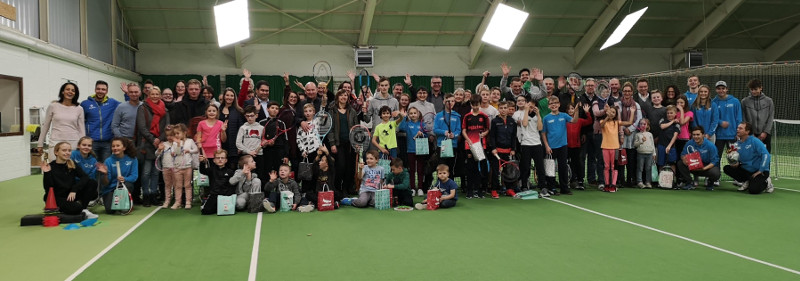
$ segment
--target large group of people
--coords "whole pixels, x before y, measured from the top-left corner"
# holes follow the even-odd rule
[[[674,85],[661,85],[665,91],[653,90],[646,79],[622,83],[617,78],[606,80],[544,77],[541,69],[520,69],[517,77],[509,77],[511,68],[502,63],[502,79],[500,85],[488,85],[485,78],[474,90],[458,88],[452,93],[443,93],[441,76],[431,77],[430,86],[413,85],[407,73],[404,82],[391,85],[386,77],[374,75],[378,89],[355,88],[353,71],[335,88],[310,82],[300,85],[301,91],[292,90],[290,76],[284,72],[283,101],[270,100],[270,84],[265,81],[254,82],[246,69],[238,89],[226,88],[218,93],[204,80],[179,81],[172,89],[159,87],[151,82],[121,84],[125,102],[108,97],[109,84],[97,80],[93,94],[81,102],[78,86],[70,81],[60,88],[57,100],[48,106],[38,144],[41,151],[47,139],[49,160],[42,163],[45,190],[53,186],[57,204],[65,212],[91,214],[86,207],[100,203],[111,214],[111,192],[120,185],[130,190],[136,205],[192,209],[193,197],[192,180],[199,174],[208,176],[208,187],[201,192],[203,214],[216,213],[216,197],[238,194],[236,208],[251,205],[249,193],[263,192],[263,210],[276,212],[282,191],[292,191],[291,210],[314,211],[319,191],[333,190],[336,208],[341,204],[363,207],[374,205],[376,190],[391,188],[398,204],[410,206],[433,187],[442,191],[440,207],[455,207],[458,189],[465,199],[496,198],[536,188],[540,196],[570,195],[591,185],[605,192],[617,192],[619,187],[693,189],[701,185],[708,191],[719,185],[721,171],[729,175],[741,189],[754,194],[774,191],[770,178],[770,144],[774,110],[772,100],[763,93],[761,80],[753,79],[747,84],[750,94],[741,101],[729,94],[726,81],[717,81],[712,88],[690,75],[684,94]],[[351,143],[351,130],[356,126],[369,128],[371,141],[367,148]],[[330,130],[323,132],[314,116],[324,110],[332,120]],[[656,172],[676,175],[672,185],[660,182]],[[720,167],[724,151],[729,165]]]

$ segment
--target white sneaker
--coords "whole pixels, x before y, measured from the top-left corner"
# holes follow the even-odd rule
[[[601,183],[601,185],[600,183],[597,187],[599,188],[597,189],[602,191],[605,187],[605,185]]]
[[[416,194],[420,197],[424,197],[425,195],[425,194],[422,189],[418,189],[418,194]]]
[[[720,187],[720,181],[718,180],[714,182],[713,185],[718,187],[719,185]]]
[[[744,184],[741,182],[739,182],[735,180],[733,181],[733,185],[740,187]],[[738,189],[741,190],[743,189]]]
[[[272,203],[267,200],[264,200],[263,203],[264,207],[268,213],[275,213],[275,208]]]
[[[89,219],[98,218],[99,216],[91,212],[87,209],[84,209],[82,212],[84,213],[87,219]]]
[[[772,182],[770,177],[768,177],[766,181],[767,182],[767,186],[766,193],[773,193],[774,189],[774,186]]]
[[[314,210],[314,206],[310,204],[308,205],[306,205],[298,207],[298,209],[299,211],[304,213],[308,212],[312,212]]]
[[[740,188],[739,186],[738,191],[743,191],[747,189],[748,189],[749,185],[749,181],[744,181],[746,182],[741,183]]]
[[[417,210],[423,210],[427,209],[427,205],[426,204],[418,203],[414,205]]]

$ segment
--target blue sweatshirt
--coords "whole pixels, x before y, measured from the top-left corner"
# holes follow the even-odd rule
[[[719,97],[715,97],[712,101],[712,105],[717,107],[718,111],[718,125],[716,128],[716,136],[718,140],[732,140],[736,139],[736,128],[742,121],[742,110],[740,101],[732,95],[727,95],[726,99],[720,99]],[[726,120],[729,124],[728,128],[723,128],[719,124]]]
[[[693,140],[688,141],[680,155],[684,156],[692,152],[697,151],[700,153],[702,161],[704,166],[709,165],[707,164],[712,163],[719,168],[719,161],[720,161],[715,144],[709,140],[704,138],[703,143],[699,145]],[[688,148],[692,146],[692,149]]]
[[[105,164],[108,169],[108,173],[109,185],[103,188],[101,194],[106,194],[112,191],[116,188],[117,182],[117,177],[116,162],[119,161],[120,163],[120,170],[126,182],[131,183],[135,182],[138,178],[138,160],[125,155],[121,158],[119,158],[113,154],[105,160]]]
[[[96,179],[96,168],[95,164],[97,163],[97,159],[90,153],[87,158],[83,158],[78,150],[72,151],[70,159],[83,169],[83,171],[92,179]]]
[[[412,121],[406,117],[397,128],[398,130],[406,132],[407,153],[416,153],[416,145],[415,138],[420,130],[421,128],[419,120],[416,122]],[[427,137],[429,135],[423,132],[423,137]]]
[[[462,116],[454,111],[447,112],[445,111],[441,111],[435,115],[434,133],[437,137],[437,145],[441,147],[441,142],[445,140],[445,133],[449,131],[455,136],[452,140],[452,147],[455,148],[457,147],[457,142],[462,130],[461,125],[462,119],[461,121]],[[445,121],[445,117],[449,117],[449,122]]]
[[[691,93],[691,92],[687,90],[688,91],[684,94],[687,99],[688,102],[687,106],[691,106],[694,102],[698,95],[697,93]]]
[[[740,165],[747,171],[755,173],[756,171],[769,172],[770,166],[771,156],[767,150],[765,145],[757,138],[749,135],[745,141],[737,141]]]
[[[703,127],[706,133],[710,136],[714,136],[718,125],[718,115],[719,115],[717,107],[712,102],[711,107],[707,109],[704,105],[697,108],[692,107],[692,112],[694,113],[694,117],[691,123],[692,127],[701,126]]]

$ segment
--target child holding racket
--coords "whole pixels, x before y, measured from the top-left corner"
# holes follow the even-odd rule
[[[380,150],[380,157],[387,156],[393,158],[397,157],[397,144],[396,135],[397,125],[402,121],[401,117],[394,121],[390,120],[392,116],[392,109],[388,106],[383,106],[380,110],[381,123],[375,126],[375,128],[372,140],[372,144]]]
[[[99,179],[101,186],[104,186],[101,192],[103,199],[105,210],[107,214],[112,214],[115,212],[111,208],[113,201],[113,194],[118,182],[122,183],[129,192],[133,189],[133,184],[138,178],[138,168],[137,151],[134,145],[130,139],[122,137],[115,137],[111,143],[111,147],[112,155],[105,160],[103,165],[98,166],[97,172],[100,172]]]
[[[488,138],[489,144],[488,146],[492,148],[493,157],[487,157],[490,161],[492,170],[492,189],[491,194],[493,199],[499,199],[498,193],[501,189],[500,182],[500,159],[508,161],[515,155],[517,148],[516,133],[517,125],[514,119],[508,117],[508,107],[514,107],[514,102],[508,102],[502,101],[498,102],[499,110],[499,114],[491,122],[490,130]],[[513,196],[516,194],[515,190],[517,186],[505,186],[506,195]]]
[[[262,157],[263,163],[258,163],[258,165],[263,165],[266,172],[277,171],[282,163],[288,163],[287,153],[288,149],[288,138],[284,133],[288,131],[285,124],[276,117],[279,111],[279,105],[275,102],[270,102],[268,105],[268,111],[269,117],[263,121],[264,133],[262,137],[262,142],[263,154],[268,156]]]
[[[213,159],[215,151],[221,147],[221,143],[226,141],[227,137],[226,130],[227,126],[227,122],[218,121],[219,108],[213,104],[209,104],[205,110],[206,119],[198,123],[195,139],[199,144],[200,142],[203,151],[204,157],[209,159]]]
[[[416,138],[427,138],[428,136],[422,129],[422,124],[420,118],[420,113],[419,109],[415,107],[409,108],[407,117],[403,119],[398,128],[399,131],[405,132],[406,138],[406,146],[407,156],[409,160],[408,165],[410,173],[410,190],[414,193],[418,188],[422,186],[425,178],[424,167],[428,159],[428,155],[416,155]]]
[[[488,159],[476,161],[474,153],[470,149],[473,143],[481,143],[480,147],[485,151],[486,147],[486,138],[490,130],[490,119],[485,113],[481,112],[481,96],[474,96],[470,103],[473,110],[463,118],[462,125],[462,134],[465,138],[465,149],[467,152],[467,161],[468,185],[466,191],[466,199],[475,198],[483,198],[488,182],[490,172]]]
[[[173,158],[173,168],[169,172],[166,168],[163,172],[166,184],[167,174],[171,173],[175,189],[175,202],[170,209],[175,210],[181,208],[181,197],[185,192],[186,202],[185,208],[189,209],[191,206],[193,192],[191,183],[192,171],[195,162],[199,162],[198,158],[199,149],[194,141],[186,136],[188,129],[184,124],[180,123],[172,126],[172,135],[173,141],[171,149],[168,151],[169,155],[164,155],[163,158]],[[168,194],[165,198],[165,202],[162,207],[166,208],[171,200]]]

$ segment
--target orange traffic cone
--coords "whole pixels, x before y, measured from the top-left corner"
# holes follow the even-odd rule
[[[55,200],[53,187],[49,187],[48,193],[44,210],[49,212],[53,212],[58,210],[58,207]]]

